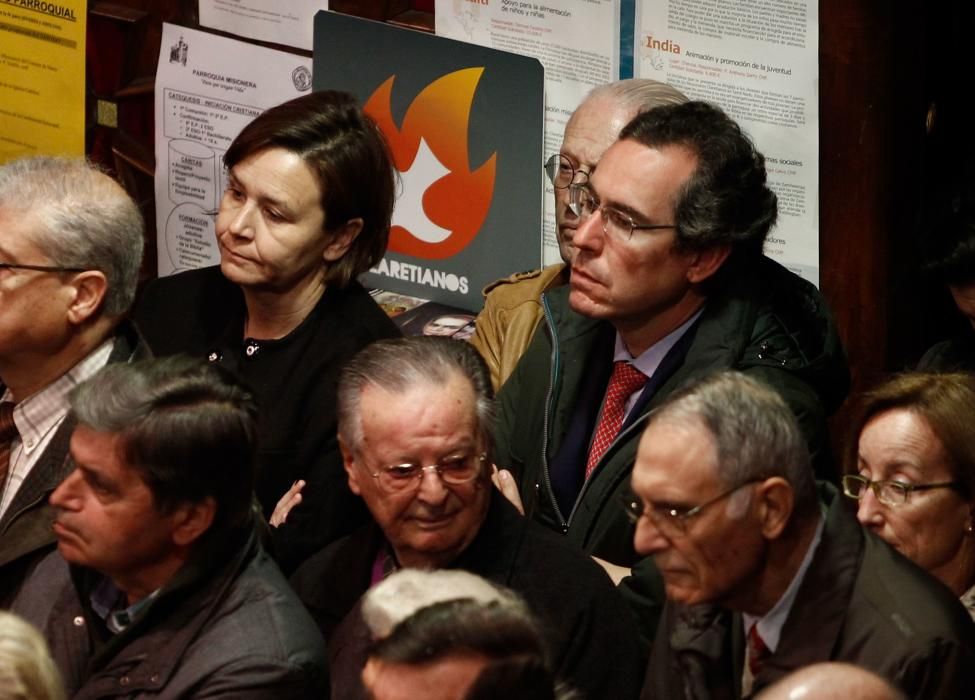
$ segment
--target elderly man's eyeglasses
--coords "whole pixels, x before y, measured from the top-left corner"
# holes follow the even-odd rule
[[[738,485],[701,504],[691,507],[675,506],[667,504],[659,504],[651,503],[645,506],[640,499],[631,494],[624,494],[621,499],[624,510],[631,523],[636,524],[644,515],[666,536],[678,536],[686,533],[689,521],[700,514],[707,508],[730,496],[745,486],[765,480],[760,478],[755,478]]]
[[[576,168],[568,158],[560,154],[554,154],[544,163],[544,168],[547,175],[552,184],[555,189],[565,189],[578,180],[579,183],[586,183],[592,172]]]
[[[872,490],[877,500],[884,505],[893,506],[899,506],[907,503],[912,492],[945,488],[960,489],[962,484],[956,481],[921,484],[912,484],[896,480],[871,480],[860,475],[845,475],[842,479],[843,490],[845,495],[858,501],[864,497],[868,489]]]
[[[85,272],[86,268],[41,265],[21,264],[0,262],[0,269],[40,271],[43,272]]]
[[[673,229],[676,225],[650,225],[636,224],[631,216],[611,206],[602,205],[599,199],[587,184],[571,184],[569,188],[569,207],[583,222],[599,210],[601,214],[603,231],[607,235],[623,240],[630,240],[634,230],[652,230]]]
[[[482,465],[486,458],[485,452],[479,454],[458,454],[445,457],[435,464],[425,466],[415,463],[405,463],[383,466],[374,472],[370,470],[370,474],[375,478],[382,489],[389,493],[396,493],[418,489],[425,473],[434,470],[445,484],[456,485],[464,484],[474,480],[482,472]]]

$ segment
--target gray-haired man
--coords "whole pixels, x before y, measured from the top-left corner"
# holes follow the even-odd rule
[[[375,342],[363,350],[344,367],[338,390],[340,443],[351,490],[363,498],[375,521],[310,558],[290,580],[329,641],[333,696],[347,699],[361,696],[359,676],[366,653],[356,601],[373,585],[400,568],[464,568],[521,594],[542,622],[556,672],[592,698],[629,698],[638,694],[644,659],[627,608],[603,571],[591,560],[542,527],[522,517],[490,483],[493,415],[490,380],[482,359],[465,341],[421,336]]]
[[[82,160],[37,157],[0,165],[0,607],[12,602],[24,578],[53,546],[52,513],[46,498],[68,472],[66,461],[73,420],[68,416],[67,393],[109,362],[125,362],[149,353],[132,326],[122,320],[134,298],[143,249],[143,222],[137,206],[114,180]]]
[[[635,549],[652,557],[664,581],[668,598],[653,649],[644,698],[744,698],[798,668],[820,661],[848,661],[887,678],[912,698],[958,698],[975,696],[975,631],[967,614],[950,591],[859,525],[833,487],[826,484],[817,492],[803,435],[787,405],[773,389],[740,373],[726,372],[708,377],[675,394],[653,412],[641,439],[632,476],[633,497],[625,505],[636,525]]]

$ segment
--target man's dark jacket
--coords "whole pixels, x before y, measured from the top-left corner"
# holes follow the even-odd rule
[[[824,661],[846,661],[874,671],[900,687],[909,698],[944,699],[975,698],[975,625],[951,591],[859,525],[834,488],[825,485],[822,493],[828,509],[823,535],[783,627],[777,651],[764,662],[752,688],[755,692],[802,666]],[[683,606],[667,602],[642,697],[664,700],[735,700],[739,698],[744,660],[744,635],[741,616],[709,605]]]
[[[69,414],[61,423],[36,464],[31,469],[0,522],[0,608],[11,607],[23,582],[37,565],[55,547],[55,540],[51,527],[55,512],[48,502],[49,495],[70,472],[69,443],[77,421]],[[133,326],[125,321],[116,328],[114,344],[108,363],[129,362],[149,357],[149,350]]]
[[[592,404],[594,417],[602,400],[612,360],[614,329],[608,322],[585,318],[568,308],[568,286],[544,294],[545,321],[516,370],[498,394],[497,465],[511,470],[518,481],[527,515],[565,536],[588,553],[634,570],[622,583],[622,592],[637,614],[645,639],[652,639],[664,598],[660,576],[649,559],[641,559],[633,550],[633,528],[619,502],[627,489],[637,447],[649,412],[690,379],[723,369],[739,370],[774,387],[798,416],[821,474],[831,471],[825,418],[843,401],[849,388],[849,375],[845,356],[829,310],[815,287],[766,257],[750,262],[735,261],[720,287],[712,290],[700,319],[677,344],[684,354],[673,353],[650,382],[647,391],[569,509],[560,508],[553,489],[550,464],[570,436],[580,406]],[[594,373],[605,375],[595,392],[591,389]],[[586,449],[578,453],[580,475],[584,469]]]
[[[515,591],[524,598],[543,626],[555,669],[559,676],[593,700],[636,698],[646,662],[626,606],[602,569],[555,535],[518,514],[499,493],[492,491],[490,509],[475,539],[450,567],[464,569]],[[334,699],[349,700],[361,691],[358,679],[366,658],[367,633],[357,615],[357,602],[370,586],[373,563],[385,540],[377,525],[372,524],[311,557],[292,577],[291,582],[329,642]]]
[[[65,575],[44,629],[54,658],[63,675],[69,696],[76,700],[117,697],[290,699],[320,698],[328,686],[324,643],[317,629],[272,559],[262,549],[254,532],[250,530],[208,544],[123,631],[113,636],[90,606],[91,590],[103,577],[89,569],[71,566],[69,581]],[[51,582],[37,582],[37,595],[44,595]]]

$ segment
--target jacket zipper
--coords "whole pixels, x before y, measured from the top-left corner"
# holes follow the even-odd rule
[[[570,525],[579,505],[583,499],[591,481],[603,466],[607,458],[621,439],[625,437],[639,427],[642,428],[650,411],[637,419],[629,426],[624,430],[617,434],[613,441],[607,448],[594,469],[590,478],[585,480],[571,511],[568,520],[565,525],[566,529]]]
[[[548,454],[550,414],[554,398],[555,380],[559,372],[559,358],[558,338],[547,298],[542,294],[542,302],[544,315],[552,341],[551,361],[551,368],[548,388],[543,416],[542,473],[542,479],[546,492],[556,516],[563,534],[568,531],[568,523],[562,514],[552,488],[549,471]]]

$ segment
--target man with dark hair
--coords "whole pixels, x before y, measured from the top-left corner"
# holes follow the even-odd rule
[[[639,553],[652,556],[665,582],[667,600],[652,653],[643,698],[700,700],[744,698],[803,666],[825,660],[854,663],[885,677],[911,698],[975,698],[975,631],[965,610],[951,592],[878,538],[862,529],[832,485],[824,484],[817,493],[804,440],[797,423],[781,397],[767,385],[738,372],[726,371],[698,380],[673,395],[652,413],[640,442],[632,477],[632,495],[624,506],[636,527],[634,545]]]
[[[545,322],[498,398],[497,465],[515,475],[526,512],[602,562],[637,612],[645,638],[652,639],[662,600],[660,580],[650,561],[639,557],[632,548],[632,528],[616,505],[629,480],[640,431],[651,410],[688,379],[715,369],[736,367],[768,382],[780,392],[803,425],[820,474],[831,473],[825,419],[846,395],[849,379],[845,358],[829,311],[815,287],[762,255],[762,245],[776,218],[776,197],[767,187],[764,159],[740,128],[717,107],[701,102],[691,102],[644,111],[626,126],[587,181],[569,186],[570,203],[580,219],[571,241],[575,250],[569,286],[544,294]]]
[[[70,470],[66,455],[75,420],[68,414],[67,392],[108,363],[123,362],[149,354],[133,326],[122,319],[134,299],[143,249],[143,224],[140,212],[123,188],[106,174],[82,160],[36,157],[0,164],[0,607],[11,606],[25,578],[54,546],[48,496]]]
[[[581,219],[569,203],[569,185],[584,182],[591,176],[603,154],[617,138],[621,129],[637,114],[660,106],[687,102],[687,97],[673,86],[652,79],[636,78],[616,81],[598,86],[589,92],[567,121],[559,152],[550,156],[543,167],[552,186],[556,239],[563,262],[537,270],[512,275],[486,286],[484,308],[478,316],[471,342],[488,364],[495,390],[499,389],[511,374],[528,346],[543,317],[541,294],[568,284],[571,262],[576,252],[571,239]]]
[[[633,698],[638,693],[645,661],[638,643],[636,629],[619,594],[599,567],[551,532],[522,517],[491,484],[491,433],[494,415],[490,380],[484,362],[466,342],[436,337],[420,336],[376,342],[361,351],[343,369],[338,388],[339,437],[350,488],[363,498],[375,522],[321,550],[297,570],[291,581],[329,641],[333,697],[349,700],[362,696],[360,677],[368,641],[357,605],[360,597],[374,584],[401,568],[465,569],[520,593],[542,624],[555,672],[591,698]]]
[[[51,495],[59,553],[70,565],[70,581],[28,579],[32,595],[53,604],[44,626],[55,658],[73,697],[108,697],[150,694],[168,697],[288,698],[321,697],[327,677],[322,638],[279,570],[258,542],[253,504],[256,409],[252,395],[223,367],[182,357],[109,366],[71,392],[71,408],[78,421],[70,442],[75,469]]]

